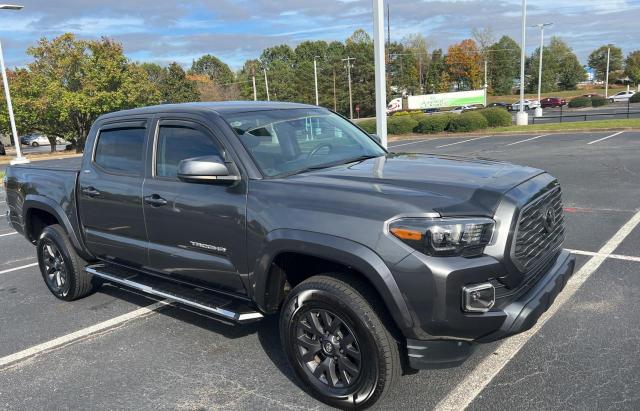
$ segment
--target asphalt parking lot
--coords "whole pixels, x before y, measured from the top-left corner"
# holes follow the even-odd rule
[[[640,409],[640,313],[637,309],[640,296],[640,132],[462,137],[391,142],[390,151],[465,155],[493,158],[546,169],[558,178],[562,184],[567,227],[566,247],[578,254],[578,270],[551,309],[531,331],[504,341],[480,346],[474,356],[459,368],[425,371],[403,377],[398,388],[377,407],[383,409],[559,409]],[[57,300],[48,292],[35,265],[34,248],[7,225],[3,218],[0,224],[0,409],[326,409],[296,386],[278,342],[277,319],[272,317],[251,326],[234,327],[182,308],[164,304],[119,287],[105,285],[100,292],[72,304]],[[4,193],[0,193],[0,211],[6,208]]]

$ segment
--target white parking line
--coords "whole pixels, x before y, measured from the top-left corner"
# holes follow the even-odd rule
[[[545,134],[541,135],[523,140],[507,144],[507,146],[517,145],[518,144],[530,141],[535,140],[539,138],[551,135],[552,134]]]
[[[38,265],[37,261],[36,263],[33,263],[17,267],[11,268],[12,269],[7,269],[0,271],[0,274],[3,274],[19,270],[31,267],[37,266]]]
[[[597,143],[616,136],[621,134],[625,131],[621,131],[613,134],[587,143],[589,145]]]
[[[83,339],[95,334],[121,325],[131,320],[147,316],[154,313],[157,310],[169,304],[168,300],[163,300],[145,307],[140,308],[131,312],[74,332],[32,347],[22,351],[0,358],[0,369],[23,360],[33,357],[47,351],[55,349]]]
[[[603,256],[607,258],[617,259],[629,261],[640,262],[640,257],[622,255],[618,254],[614,254],[604,255],[597,252],[584,251],[582,250],[566,249],[570,252],[576,254],[588,256]]]
[[[17,234],[17,232],[13,231],[15,232],[3,233],[5,234],[0,234],[0,237],[3,237]]]
[[[455,145],[460,144],[467,142],[473,141],[475,140],[490,137],[488,136],[480,136],[482,137],[478,137],[465,140],[452,143],[439,146],[435,147],[437,148],[441,148]]]
[[[409,145],[416,144],[432,140],[438,140],[436,139],[424,139],[420,140],[407,143],[391,145],[390,144],[388,148],[392,148]]]
[[[640,222],[640,212],[637,212],[596,254],[590,258],[580,270],[571,277],[564,289],[558,296],[547,312],[542,315],[534,327],[528,331],[508,338],[499,345],[493,354],[487,357],[462,381],[443,399],[436,405],[435,410],[465,410],[499,372],[511,361],[522,348],[544,325],[577,291],[623,241]]]

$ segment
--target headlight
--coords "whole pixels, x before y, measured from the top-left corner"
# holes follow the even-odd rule
[[[432,256],[462,256],[469,257],[481,255],[486,245],[490,243],[493,232],[494,224],[493,220],[486,218],[402,218],[389,223],[389,232],[409,246],[425,254]]]

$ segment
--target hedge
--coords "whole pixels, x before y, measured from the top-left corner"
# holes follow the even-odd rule
[[[415,131],[419,133],[423,133],[427,134],[438,133],[444,132],[447,128],[452,117],[452,115],[448,114],[435,114],[433,115],[425,116],[420,120],[418,121],[418,125]]]
[[[468,132],[486,128],[488,127],[488,122],[486,118],[481,114],[473,111],[463,112],[463,113],[456,117],[452,117],[447,128],[447,131],[456,132]]]
[[[592,96],[591,99],[591,105],[594,107],[598,107],[603,106],[607,104],[608,100],[603,97],[599,96]]]
[[[632,103],[640,103],[640,92],[636,92],[635,94],[631,96],[630,101]]]
[[[512,126],[512,116],[505,108],[495,107],[491,108],[482,109],[478,111],[487,121],[489,127],[493,127]]]
[[[369,119],[363,120],[357,123],[358,126],[367,132],[367,133],[372,134],[376,133],[376,120],[375,118],[373,119]]]
[[[412,133],[418,125],[418,121],[410,116],[393,116],[388,119],[387,124],[388,134],[405,134]]]
[[[591,99],[588,97],[580,96],[582,97],[577,97],[571,100],[568,105],[571,108],[578,108],[591,107],[592,103],[591,104]]]

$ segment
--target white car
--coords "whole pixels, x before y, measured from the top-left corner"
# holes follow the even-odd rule
[[[523,101],[524,105],[524,110],[526,111],[532,109],[534,109],[540,107],[540,102],[536,100],[530,100],[526,99]],[[520,109],[520,101],[518,100],[512,104],[512,111],[519,111]]]
[[[622,91],[610,96],[609,97],[609,101],[613,103],[614,102],[626,102],[636,93],[632,91]]]
[[[477,106],[469,105],[464,105],[462,106],[458,106],[448,112],[459,114],[466,111],[475,110],[479,108]]]

